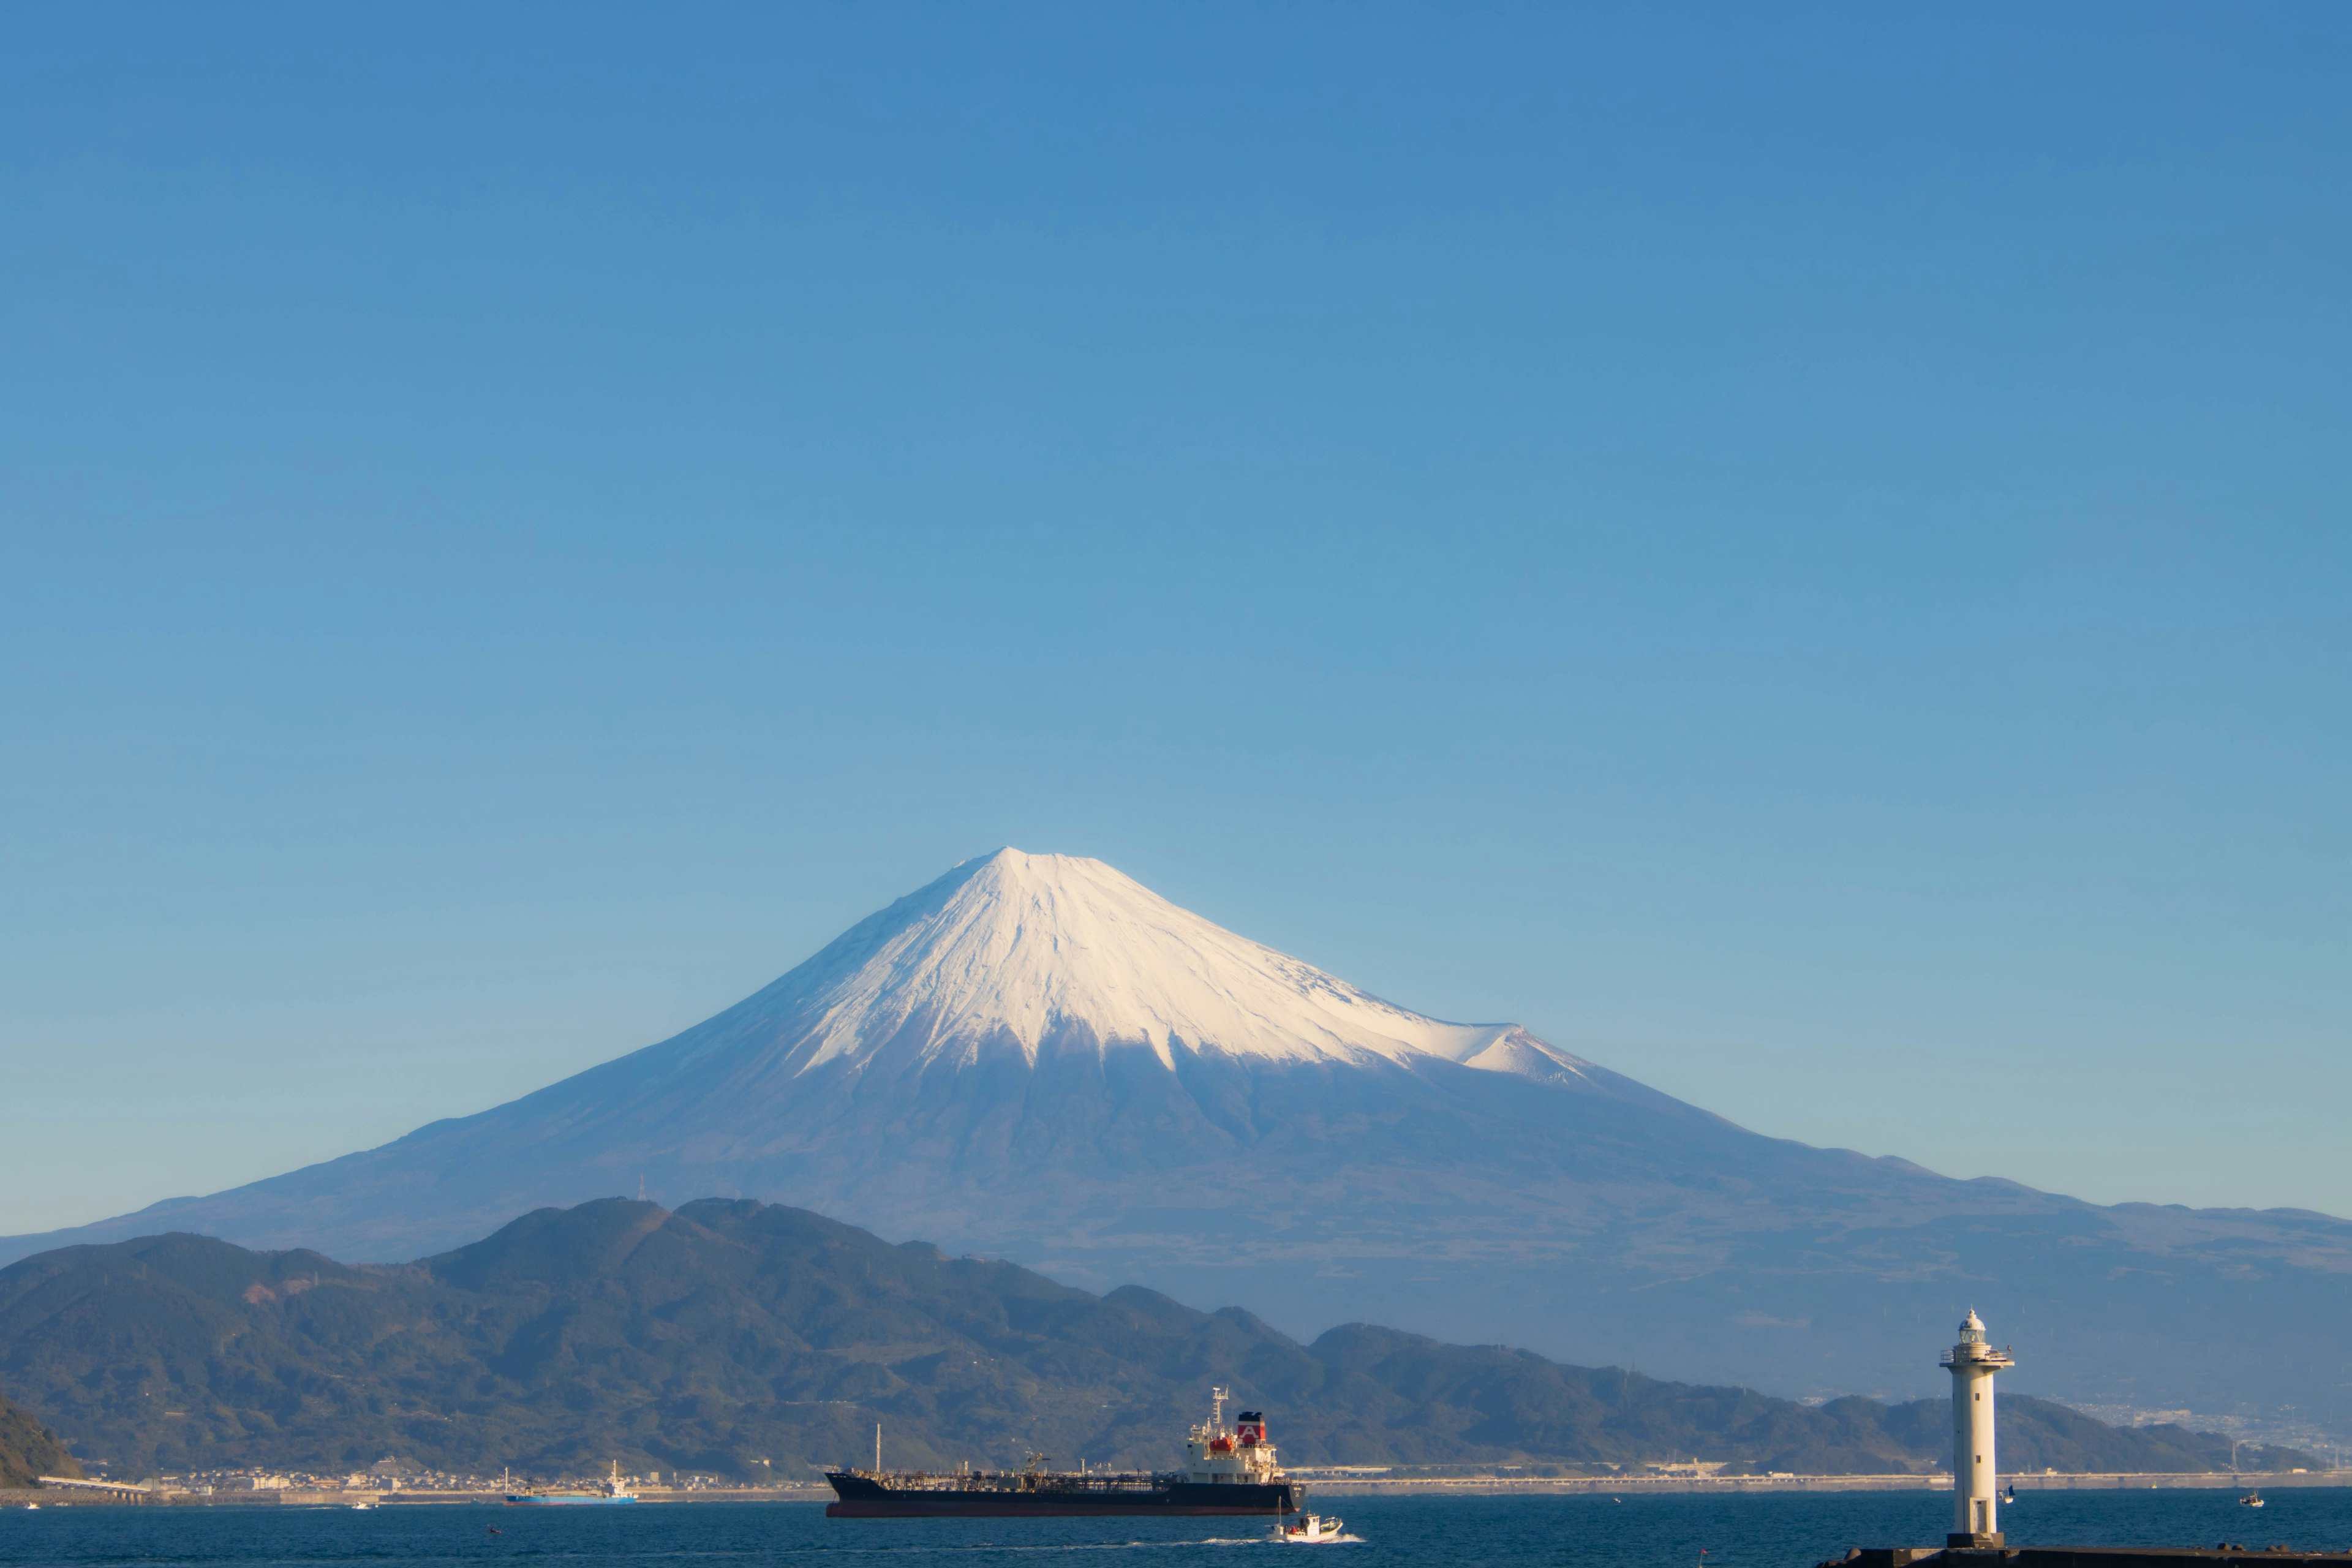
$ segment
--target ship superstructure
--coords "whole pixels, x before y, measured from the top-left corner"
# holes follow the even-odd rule
[[[1184,1468],[1164,1472],[1048,1471],[1040,1456],[1021,1471],[962,1471],[942,1474],[843,1468],[826,1473],[837,1497],[825,1511],[832,1517],[939,1517],[984,1515],[1255,1515],[1276,1518],[1300,1510],[1304,1489],[1282,1474],[1262,1411],[1241,1411],[1230,1431],[1223,1419],[1227,1390],[1213,1390],[1210,1418],[1191,1429]]]
[[[1237,1414],[1234,1430],[1225,1429],[1222,1414],[1228,1392],[1221,1387],[1213,1389],[1210,1419],[1191,1428],[1185,1480],[1198,1485],[1270,1485],[1280,1477],[1276,1448],[1268,1438],[1263,1412],[1244,1411]]]

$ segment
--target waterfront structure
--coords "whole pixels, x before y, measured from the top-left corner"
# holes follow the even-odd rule
[[[1953,1376],[1953,1400],[1955,1521],[1947,1544],[1951,1547],[2001,1547],[2004,1543],[1998,1521],[1996,1433],[1994,1374],[2015,1363],[2008,1350],[1990,1348],[1981,1318],[1971,1309],[1960,1327],[1958,1342],[1938,1361]]]
[[[1960,1327],[1959,1340],[1938,1362],[1953,1374],[1955,1526],[1943,1547],[1853,1547],[1843,1559],[1822,1562],[1815,1568],[2352,1568],[2352,1552],[2293,1551],[2284,1543],[2263,1549],[2224,1542],[2213,1547],[2007,1547],[1998,1519],[1994,1373],[2015,1363],[2009,1348],[1991,1348],[1981,1318],[1971,1309]]]

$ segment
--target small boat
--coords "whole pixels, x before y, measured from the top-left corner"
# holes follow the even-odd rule
[[[1337,1517],[1307,1514],[1289,1523],[1277,1522],[1276,1529],[1276,1539],[1288,1543],[1320,1543],[1339,1539],[1344,1528],[1344,1521]]]
[[[2260,1508],[2266,1506],[2266,1502],[2258,1490],[2252,1490],[2242,1496],[2238,1500],[2241,1507]]]

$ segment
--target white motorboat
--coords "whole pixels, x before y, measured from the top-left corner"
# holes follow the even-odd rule
[[[1278,1540],[1290,1543],[1321,1543],[1339,1539],[1344,1528],[1344,1521],[1339,1518],[1308,1513],[1291,1522],[1277,1522],[1276,1533]]]

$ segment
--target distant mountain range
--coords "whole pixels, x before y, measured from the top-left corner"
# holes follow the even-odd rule
[[[1030,1451],[1139,1468],[1171,1466],[1212,1384],[1267,1412],[1290,1463],[1618,1465],[1699,1455],[1746,1468],[1842,1473],[1926,1470],[1948,1461],[1949,1401],[1931,1398],[1892,1407],[1856,1398],[1811,1407],[1738,1388],[1694,1386],[1350,1323],[1302,1346],[1239,1309],[1202,1313],[1141,1288],[1096,1297],[1009,1264],[952,1258],[790,1208],[714,1199],[667,1212],[651,1204],[608,1200],[526,1215],[483,1241],[415,1265],[351,1268],[312,1252],[256,1252],[187,1234],[50,1252],[0,1269],[0,1382],[119,1475],[256,1465],[333,1471],[394,1456],[433,1468],[554,1474],[623,1467],[810,1480],[818,1466],[867,1454],[879,1422],[891,1463],[1015,1465]],[[2227,1465],[2228,1440],[2168,1426],[2120,1431],[2054,1405],[2011,1397],[2000,1410],[2005,1468],[2194,1470]],[[2246,1456],[2249,1464],[2312,1464],[2307,1456],[2273,1449]]]
[[[1423,1332],[1517,1343],[1579,1363],[1622,1363],[1800,1395],[1916,1390],[1969,1305],[2018,1342],[2022,1375],[2043,1391],[2081,1401],[2267,1415],[2280,1405],[2352,1432],[2352,1388],[2341,1325],[2352,1317],[2352,1223],[2316,1214],[2095,1205],[1995,1180],[1953,1181],[1908,1163],[1760,1136],[1504,1024],[1451,1025],[1408,1011],[1177,908],[1099,862],[1006,850],[967,864],[865,921],[763,991],[683,1034],[478,1115],[433,1124],[388,1145],[222,1194],[0,1247],[0,1257],[174,1229],[374,1261],[453,1248],[523,1210],[646,1189],[671,1199],[712,1193],[799,1204],[884,1231],[1015,1260],[1096,1290],[1133,1280],[1201,1305],[1242,1300],[1297,1333],[1369,1316]]]

